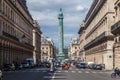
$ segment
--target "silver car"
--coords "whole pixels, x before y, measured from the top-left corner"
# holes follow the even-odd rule
[[[0,69],[0,80],[2,80],[2,71]]]

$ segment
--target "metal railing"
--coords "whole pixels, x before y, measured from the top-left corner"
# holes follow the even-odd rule
[[[106,39],[104,38],[112,36],[111,37],[114,35],[109,31],[106,31],[104,32],[94,39],[90,42],[84,46],[85,49],[92,46],[101,41],[105,41]]]

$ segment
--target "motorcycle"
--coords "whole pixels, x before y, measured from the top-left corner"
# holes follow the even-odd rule
[[[68,70],[70,68],[70,64],[65,63],[63,64],[62,65],[62,69],[64,70]]]
[[[120,70],[116,70],[118,71],[113,72],[111,75],[112,78],[115,78],[120,77]]]

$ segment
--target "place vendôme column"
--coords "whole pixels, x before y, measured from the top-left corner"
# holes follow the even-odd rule
[[[58,57],[58,61],[60,61],[64,60],[64,52],[63,51],[64,43],[63,30],[63,17],[64,19],[63,15],[62,8],[60,8],[59,15],[58,14],[59,25],[58,29],[59,33],[58,31],[59,44],[59,48]]]

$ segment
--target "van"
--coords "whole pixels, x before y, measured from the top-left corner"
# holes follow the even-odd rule
[[[28,67],[31,68],[35,66],[33,58],[26,58],[22,63],[23,67],[28,68]]]

